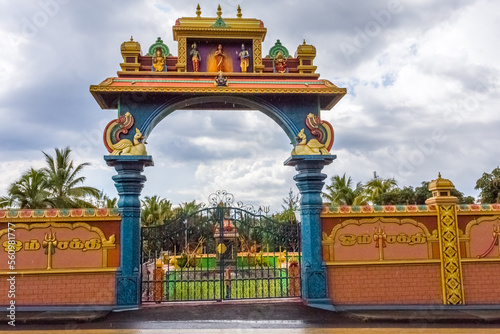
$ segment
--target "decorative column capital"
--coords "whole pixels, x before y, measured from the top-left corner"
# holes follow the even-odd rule
[[[287,159],[283,164],[289,166],[294,166],[298,172],[304,169],[321,169],[325,166],[330,164],[336,159],[336,155],[293,155]]]
[[[140,172],[144,171],[144,167],[154,166],[152,156],[148,155],[144,156],[134,156],[112,155],[107,155],[103,157],[108,166],[115,167],[118,173],[123,172],[129,171],[130,172],[135,171],[140,173]]]

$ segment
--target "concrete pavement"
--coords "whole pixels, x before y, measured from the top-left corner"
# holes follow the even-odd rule
[[[396,310],[348,311],[334,312],[307,307],[298,299],[257,302],[227,302],[146,304],[138,310],[107,313],[103,311],[76,313],[44,312],[16,313],[16,328],[6,326],[6,321],[0,324],[0,331],[15,330],[20,333],[24,331],[45,330],[39,333],[69,333],[73,334],[84,333],[108,334],[120,333],[124,334],[181,333],[212,333],[212,330],[225,330],[218,332],[223,333],[230,329],[232,333],[264,333],[281,333],[284,328],[287,334],[304,333],[343,333],[349,328],[357,333],[435,333],[439,327],[439,333],[482,333],[481,329],[500,333],[500,310],[468,310],[464,309],[444,310]],[[454,332],[441,330],[453,328],[467,329]]]

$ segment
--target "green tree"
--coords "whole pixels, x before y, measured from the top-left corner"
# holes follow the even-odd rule
[[[475,190],[481,190],[479,197],[480,202],[484,204],[491,203],[500,203],[500,167],[496,167],[491,173],[484,173],[476,182]]]
[[[380,177],[375,171],[373,174],[373,178],[368,181],[365,185],[365,190],[368,196],[368,199],[374,204],[378,204],[378,205],[382,204],[382,195],[389,192],[397,186],[397,181],[393,178],[389,178],[385,179]]]
[[[394,188],[390,191],[381,194],[380,200],[382,205],[399,205],[404,204],[402,205],[416,204],[416,197],[415,190],[410,185],[409,187],[405,187],[401,189],[399,188]]]
[[[172,209],[172,205],[170,201],[169,201],[156,195],[151,197],[147,196],[142,200],[141,217],[141,225],[146,226],[161,225],[165,220],[170,219],[174,217],[174,213]]]
[[[464,193],[461,192],[455,188],[451,190],[450,195],[453,196],[457,197],[459,201],[459,204],[473,204],[475,201],[474,197],[470,196],[465,196]]]
[[[54,202],[50,197],[49,199],[50,194],[47,190],[47,181],[44,172],[32,168],[24,173],[19,180],[14,183],[9,187],[8,192],[9,196],[2,198],[3,207],[15,207],[23,209],[42,209],[54,207]]]
[[[431,197],[432,197],[432,193],[429,189],[428,190],[430,181],[423,181],[422,183],[421,181],[421,186],[415,188],[415,194],[416,204],[419,205],[424,205],[426,200]]]
[[[290,187],[290,190],[287,197],[283,199],[284,206],[283,204],[281,205],[284,211],[285,210],[289,210],[293,211],[299,209],[300,205],[299,201],[300,199],[300,194],[294,195],[293,191]]]
[[[99,208],[117,208],[118,199],[115,197],[116,198],[111,198],[108,196],[101,190],[95,198],[92,198],[93,205]]]
[[[353,182],[351,177],[346,178],[345,172],[342,177],[338,175],[333,176],[331,179],[331,184],[326,186],[327,192],[322,194],[324,198],[334,205],[366,205],[366,198],[363,187],[361,183],[357,183],[355,189],[353,186]]]
[[[195,213],[201,209],[202,205],[201,203],[196,203],[195,199],[194,201],[180,203],[179,207],[174,210],[174,211],[178,217],[180,216],[185,217],[189,216]]]
[[[46,162],[48,166],[42,169],[46,176],[47,184],[47,188],[56,207],[61,208],[72,208],[93,207],[93,204],[84,198],[89,196],[94,197],[99,195],[99,190],[92,187],[82,185],[86,178],[78,175],[85,167],[90,165],[90,163],[83,163],[75,166],[74,162],[70,158],[71,149],[67,147],[63,149],[55,148],[55,158],[44,152]]]
[[[291,187],[287,197],[283,198],[283,204],[281,205],[283,210],[282,212],[279,212],[273,215],[273,218],[280,222],[284,223],[297,224],[298,222],[295,215],[295,211],[299,210],[300,206],[300,194],[294,195],[293,191]]]

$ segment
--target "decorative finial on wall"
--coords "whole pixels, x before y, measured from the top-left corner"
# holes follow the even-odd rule
[[[238,5],[237,12],[237,17],[240,18],[242,17],[241,9],[240,5]]]
[[[199,2],[196,9],[196,14],[198,18],[201,17],[201,8]]]
[[[222,14],[222,12],[220,4],[219,3],[217,10],[217,17],[220,18]]]

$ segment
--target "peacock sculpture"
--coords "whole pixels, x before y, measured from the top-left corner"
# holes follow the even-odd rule
[[[333,128],[329,122],[321,120],[319,116],[309,113],[306,119],[306,127],[310,130],[312,135],[315,137],[307,141],[307,137],[303,129],[297,134],[298,143],[292,151],[291,155],[329,155],[334,139],[334,133]]]
[[[108,151],[113,155],[147,155],[145,146],[144,137],[138,128],[137,129],[132,141],[128,139],[120,139],[120,134],[127,134],[129,130],[134,124],[134,118],[128,111],[126,114],[119,117],[119,118],[109,122],[104,131],[104,144]]]

